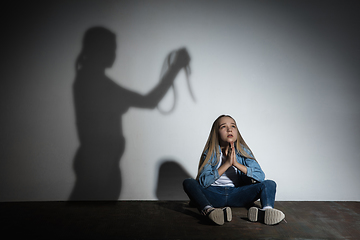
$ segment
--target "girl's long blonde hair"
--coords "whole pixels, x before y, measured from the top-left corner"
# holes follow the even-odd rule
[[[219,120],[223,117],[228,117],[232,119],[236,123],[235,119],[228,115],[221,115],[215,120],[213,124],[208,138],[202,153],[200,159],[198,167],[198,171],[197,180],[205,165],[209,162],[210,158],[215,154],[216,154],[217,161],[216,161],[215,165],[218,164],[220,155],[219,148],[220,143],[219,140]],[[253,159],[256,161],[254,155],[242,137],[236,125],[236,129],[238,134],[237,139],[235,143],[236,148],[238,153],[244,157]],[[245,147],[249,152],[250,150],[251,155],[248,154],[244,149]],[[204,160],[204,156],[207,151],[207,153],[205,158]]]

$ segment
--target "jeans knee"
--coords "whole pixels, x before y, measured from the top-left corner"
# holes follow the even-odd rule
[[[193,183],[197,181],[196,180],[192,178],[187,178],[189,179],[185,179],[183,182],[183,188],[186,192],[186,188],[187,190],[191,185],[195,184]]]
[[[271,180],[264,180],[263,183],[265,186],[265,187],[269,188],[276,189],[277,185],[275,181]]]

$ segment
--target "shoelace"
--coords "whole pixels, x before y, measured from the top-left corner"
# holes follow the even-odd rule
[[[174,59],[176,55],[176,51],[172,51],[172,52],[168,54],[168,55],[165,59],[163,64],[161,73],[160,78],[162,78],[165,73],[171,64],[171,63]],[[170,110],[166,111],[162,109],[158,106],[157,107],[160,113],[165,114],[163,115],[170,114],[174,110],[176,105],[177,93],[174,83],[173,83],[171,87],[173,90],[173,104]],[[184,67],[184,69],[186,77],[188,89],[191,96],[194,102],[196,102],[195,97],[192,90],[190,83],[190,78],[191,70],[189,65],[188,65]]]

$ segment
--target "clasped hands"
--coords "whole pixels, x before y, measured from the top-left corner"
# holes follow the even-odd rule
[[[236,159],[236,155],[235,151],[234,142],[229,142],[229,145],[227,147],[225,151],[226,157],[226,163],[227,163],[231,166],[235,166],[235,168],[237,163],[238,163]]]

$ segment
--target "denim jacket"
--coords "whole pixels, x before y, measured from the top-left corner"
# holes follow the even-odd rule
[[[247,158],[243,156],[235,148],[237,162],[247,167],[247,173],[246,175],[238,169],[238,174],[240,174],[241,181],[240,186],[251,184],[254,180],[260,182],[264,181],[265,175],[257,161],[253,159]],[[209,162],[205,165],[200,174],[198,180],[201,186],[205,188],[209,187],[213,183],[220,177],[217,168],[217,160],[215,152],[209,160]],[[243,149],[251,156],[251,152],[245,148]],[[207,154],[207,150],[202,157],[205,159]],[[221,151],[220,146],[219,147],[219,151]]]

